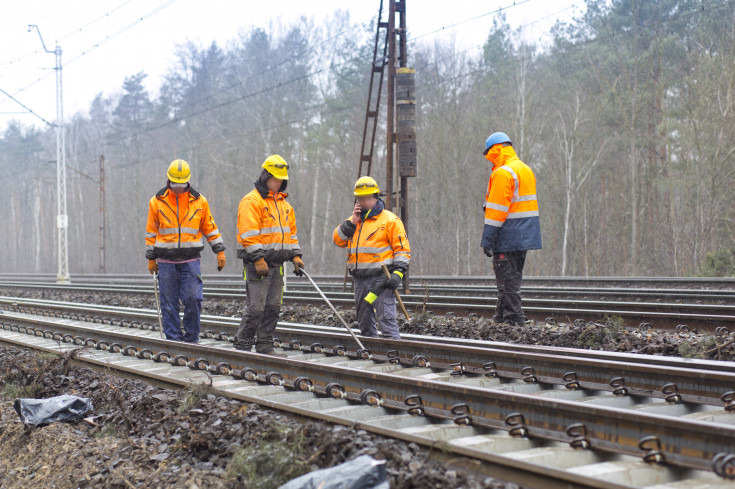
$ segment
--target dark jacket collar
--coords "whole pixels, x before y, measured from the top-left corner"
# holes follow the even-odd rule
[[[382,199],[378,198],[376,205],[370,211],[368,216],[368,210],[361,210],[361,217],[364,222],[367,216],[368,219],[377,217],[385,208],[385,204]]]
[[[269,196],[270,192],[266,185],[262,182],[259,179],[254,182],[255,189],[260,193],[261,197],[265,199]],[[287,187],[287,182],[288,181],[284,180],[281,185],[279,192],[282,193],[284,198],[288,195],[285,191]]]

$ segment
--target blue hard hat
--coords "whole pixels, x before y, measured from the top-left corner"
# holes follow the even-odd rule
[[[510,143],[512,146],[512,143],[508,135],[502,132],[495,132],[488,137],[485,143],[485,149],[483,154],[486,154],[491,147],[496,144],[505,143]]]

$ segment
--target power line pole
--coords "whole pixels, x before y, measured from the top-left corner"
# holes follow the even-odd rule
[[[106,273],[105,250],[105,233],[106,223],[105,200],[105,180],[104,169],[105,159],[104,155],[101,155],[99,161],[99,213],[100,217],[99,232],[99,273]]]
[[[386,207],[390,210],[398,207],[400,217],[404,224],[407,235],[409,234],[409,205],[408,178],[417,176],[415,76],[415,69],[407,67],[407,59],[406,0],[390,0],[388,27],[388,48],[387,131],[386,172]],[[398,151],[397,163],[400,180],[400,189],[394,193],[393,186],[395,177],[394,162],[394,150],[396,146]],[[408,292],[409,286],[408,273],[404,277],[404,291]],[[397,14],[400,18],[396,23]]]
[[[47,49],[37,25],[28,25],[28,32],[35,28],[46,52],[55,54],[56,86],[56,101],[57,117],[55,125],[56,129],[57,157],[57,247],[58,264],[57,282],[70,282],[68,263],[68,223],[66,189],[66,164],[64,124],[63,114],[62,81],[62,63],[61,59],[62,51],[58,43],[53,51]]]
[[[396,0],[389,0],[388,38],[387,87],[387,112],[386,127],[387,131],[386,164],[386,195],[385,202],[387,210],[393,210],[393,203],[394,199],[393,188],[393,170],[394,156],[393,156],[395,137],[394,127],[395,115],[395,88],[396,34],[395,26],[396,4]]]

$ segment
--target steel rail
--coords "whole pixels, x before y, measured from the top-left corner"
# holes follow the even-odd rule
[[[76,324],[65,324],[63,320],[10,315],[2,320],[3,328],[109,350],[123,352],[128,355],[169,360],[175,364],[277,385],[284,385],[333,397],[362,402],[452,421],[457,424],[507,431],[514,436],[539,438],[562,443],[580,442],[590,449],[641,457],[646,461],[702,470],[712,470],[716,459],[735,454],[735,426],[625,410],[521,393],[487,389],[348,367],[238,351],[233,349],[176,342],[122,332],[111,332]],[[33,325],[39,328],[13,325],[10,320]]]
[[[729,285],[735,288],[735,277],[670,277],[662,276],[658,277],[642,276],[532,276],[524,276],[524,283],[608,283],[612,284],[619,283],[653,284],[657,285],[666,284],[705,284],[718,286]],[[414,281],[421,283],[438,283],[473,284],[479,281],[494,281],[494,276],[442,275],[414,275]],[[110,280],[146,280],[147,273],[81,273],[73,275],[83,280],[99,279]],[[0,273],[0,280],[12,279],[17,280],[39,280],[56,281],[56,275],[49,273],[27,273]],[[242,275],[237,273],[211,273],[202,275],[205,279],[214,278],[220,280],[242,281]],[[341,284],[342,275],[312,274],[314,280],[332,280]]]
[[[535,296],[552,295],[581,296],[588,301],[587,296],[652,297],[660,300],[664,298],[677,298],[730,300],[735,299],[735,290],[686,289],[632,288],[539,287],[523,287],[522,292],[526,300],[541,299]],[[114,284],[87,282],[76,282],[71,284],[25,281],[0,281],[0,287],[43,288],[102,291],[106,290],[115,291],[123,290],[132,292],[146,289],[148,282],[137,281],[132,284],[117,280]],[[484,292],[494,294],[498,289],[493,285],[451,286],[437,285],[427,285],[425,289],[431,291],[441,291],[460,294]],[[241,282],[208,280],[206,289],[214,294],[243,293],[246,286]],[[465,300],[486,301],[497,298],[489,294],[476,296],[460,296]],[[294,287],[304,288],[298,292],[311,292],[309,283],[290,283],[291,292],[295,292]],[[341,289],[342,285],[337,283],[320,283],[320,289]],[[351,298],[353,293],[338,291],[329,292],[337,297]],[[415,293],[406,295],[413,298],[424,298],[426,294]],[[640,303],[640,301],[615,301],[619,302],[633,302]]]
[[[539,318],[546,316],[580,316],[596,319],[615,316],[659,324],[665,323],[670,327],[674,321],[690,323],[692,327],[700,325],[709,329],[735,323],[735,304],[699,304],[592,301],[587,300],[525,299],[524,312],[529,316]],[[491,298],[476,297],[464,298],[452,296],[430,298],[427,302],[419,296],[406,296],[405,304],[417,310],[438,310],[452,313],[467,310],[477,314],[491,315],[496,310]],[[153,294],[149,287],[125,286],[110,286],[39,284],[19,284],[14,287],[29,288],[48,288],[96,292],[102,291],[120,293]],[[302,292],[298,295],[285,292],[284,299],[289,302],[313,302],[318,296],[311,292]],[[209,289],[204,292],[206,297],[233,298],[241,298],[244,292],[228,290],[224,293]],[[350,293],[338,293],[336,297],[332,295],[330,301],[351,307],[354,301]],[[444,300],[448,302],[438,302]]]
[[[446,348],[462,347],[475,348],[484,351],[500,351],[512,354],[519,358],[533,354],[563,357],[581,357],[605,364],[645,364],[657,369],[676,371],[696,370],[706,372],[735,373],[735,362],[731,362],[615,352],[505,343],[491,341],[409,334],[404,334],[400,340],[375,339],[364,337],[364,341],[381,346],[371,348],[371,352],[396,350],[400,351],[403,345],[417,343],[422,345],[424,350],[403,354],[400,361],[404,364],[407,358],[412,362],[415,355],[426,356],[426,352],[436,351],[440,357]],[[0,305],[4,310],[38,314],[59,314],[66,318],[90,321],[98,323],[116,321],[127,327],[139,327],[152,329],[157,316],[155,311],[151,310],[114,306],[85,304],[37,299],[24,299],[0,296]],[[295,323],[279,321],[277,329],[277,343],[285,348],[294,349],[292,344],[295,340],[304,348],[315,342],[332,346],[344,344],[347,337],[340,328],[329,326]],[[240,318],[222,316],[202,315],[203,338],[227,339],[233,337],[240,323]],[[488,362],[478,358],[473,365],[467,364],[462,367],[480,368]],[[500,373],[508,373],[510,378],[516,378],[510,373],[521,370],[515,367],[502,369]],[[453,358],[443,364],[450,365],[468,360]],[[655,391],[655,385],[644,390]],[[475,371],[484,374],[487,369]],[[671,376],[667,384],[673,381]]]

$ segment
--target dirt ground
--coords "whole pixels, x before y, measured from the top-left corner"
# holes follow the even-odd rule
[[[474,320],[464,317],[448,318],[426,314],[416,315],[408,324],[399,313],[400,332],[536,345],[541,345],[648,354],[734,361],[735,357],[735,336],[731,334],[721,337],[698,332],[681,333],[659,330],[639,331],[633,330],[619,317],[601,318],[597,321],[574,324],[532,324],[521,327],[495,324],[484,318]],[[96,293],[0,288],[0,295],[4,295],[131,307],[156,309],[154,297],[131,294]],[[338,319],[326,305],[316,303],[312,305],[284,305],[281,312],[281,321],[312,323],[342,327]],[[230,299],[204,299],[203,314],[239,317],[243,314],[244,300]],[[356,324],[354,309],[345,309],[340,312],[348,323]]]
[[[468,488],[515,489],[516,485],[457,471],[434,460],[419,446],[372,435],[362,430],[291,418],[271,410],[212,395],[206,386],[177,391],[154,387],[141,381],[120,378],[78,366],[71,355],[62,356],[20,348],[0,347],[0,487],[4,489],[101,487],[110,488],[151,487],[214,488],[247,487],[263,489],[275,488],[293,478],[316,469],[334,466],[364,453],[386,461],[392,489]],[[65,393],[90,398],[95,406],[89,422],[57,423],[33,429],[23,426],[13,408],[13,399],[20,397],[47,398]]]

